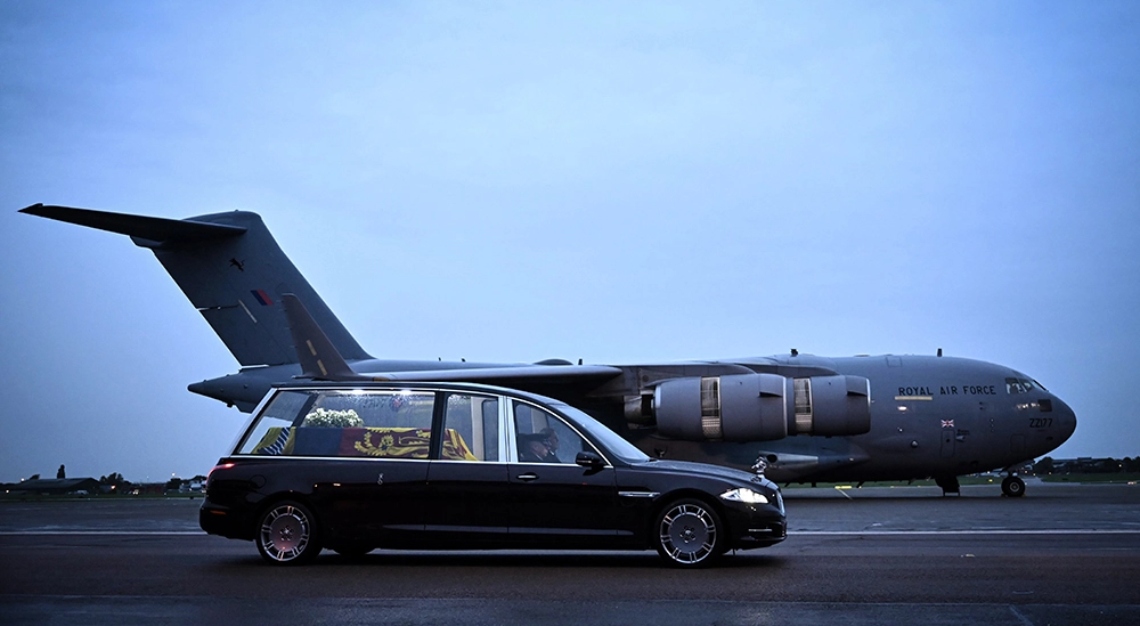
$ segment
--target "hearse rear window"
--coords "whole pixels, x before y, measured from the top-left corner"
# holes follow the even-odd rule
[[[435,394],[430,392],[335,390],[289,390],[278,393],[254,422],[247,436],[235,453],[270,456],[360,457],[428,459],[432,434],[431,428]]]

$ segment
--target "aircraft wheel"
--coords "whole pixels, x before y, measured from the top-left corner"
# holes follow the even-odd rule
[[[960,495],[960,484],[957,477],[953,475],[949,476],[935,477],[935,482],[943,491],[944,496],[950,493],[952,493]]]
[[[1008,476],[1002,482],[1002,490],[1004,495],[1008,497],[1023,497],[1025,490],[1025,483],[1020,477],[1014,476]]]
[[[259,553],[269,562],[280,565],[298,565],[313,561],[322,549],[319,543],[316,519],[306,506],[294,501],[281,501],[275,503],[261,515],[255,540]]]
[[[671,565],[684,568],[694,568],[706,566],[724,552],[724,528],[718,514],[705,502],[694,499],[682,499],[667,505],[658,516],[655,525],[655,545],[660,555]]]

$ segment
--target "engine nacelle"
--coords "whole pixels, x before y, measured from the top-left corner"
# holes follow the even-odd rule
[[[717,440],[742,442],[774,440],[797,434],[828,435],[853,435],[868,432],[870,428],[870,410],[869,381],[862,377],[837,375],[794,379],[772,374],[742,374],[736,375],[680,378],[663,381],[655,389],[652,408],[658,430],[663,435],[677,439],[696,441]]]
[[[788,428],[796,434],[806,434],[828,436],[842,436],[862,434],[870,431],[870,381],[864,377],[844,375],[794,378],[795,398],[795,425]]]

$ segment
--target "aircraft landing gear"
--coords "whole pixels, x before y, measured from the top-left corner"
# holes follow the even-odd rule
[[[1011,474],[1004,479],[1001,486],[1003,494],[1008,497],[1023,497],[1025,490],[1025,483],[1020,477]]]
[[[937,485],[942,488],[944,497],[947,495],[952,493],[960,496],[960,485],[956,476],[951,475],[949,476],[936,476],[934,479]]]

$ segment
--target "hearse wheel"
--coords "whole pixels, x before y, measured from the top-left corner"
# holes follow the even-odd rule
[[[1020,497],[1024,495],[1025,489],[1025,483],[1019,476],[1009,476],[1004,479],[1001,486],[1002,488],[1003,494],[1009,497]]]
[[[670,565],[687,568],[695,568],[707,565],[724,552],[724,527],[716,511],[703,501],[695,499],[682,499],[667,505],[658,516],[654,528],[655,546],[660,554]]]
[[[259,521],[255,542],[262,557],[272,563],[282,565],[298,565],[312,561],[319,553],[321,549],[319,542],[316,519],[307,507],[295,501],[281,501],[274,504],[263,513]]]

